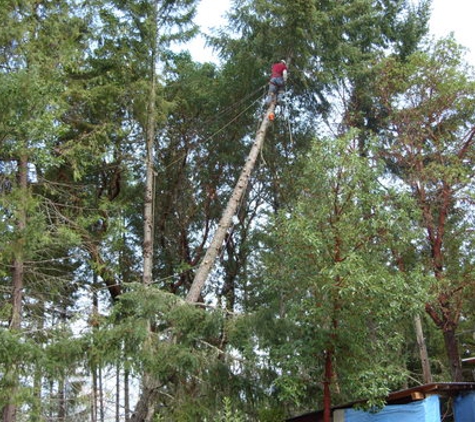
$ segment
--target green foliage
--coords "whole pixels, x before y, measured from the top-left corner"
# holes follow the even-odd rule
[[[240,412],[236,412],[233,408],[232,401],[229,397],[223,397],[223,409],[218,416],[213,419],[213,422],[245,422],[244,416]]]
[[[475,245],[471,232],[473,189],[471,130],[475,113],[472,72],[461,64],[462,50],[450,39],[412,55],[427,28],[428,2],[414,8],[401,0],[235,2],[228,28],[211,40],[225,62],[220,66],[193,62],[190,55],[170,53],[170,43],[192,37],[195,1],[26,2],[6,1],[0,11],[0,68],[0,235],[0,325],[0,407],[12,401],[38,420],[47,412],[56,416],[61,394],[83,412],[91,398],[79,393],[91,377],[115,368],[136,380],[145,373],[157,375],[157,420],[276,421],[304,409],[314,408],[321,393],[326,350],[332,352],[335,375],[332,384],[334,403],[364,398],[370,407],[381,405],[381,397],[420,371],[409,318],[448,291],[464,331],[473,325],[473,263],[469,253]],[[291,121],[277,120],[269,131],[261,161],[207,292],[216,306],[192,306],[181,301],[238,172],[256,127],[257,105],[272,60],[290,57],[292,101],[286,111]],[[141,276],[144,137],[149,119],[156,123],[154,174],[155,249],[154,284],[146,288],[135,283]],[[437,209],[441,181],[452,186],[455,197],[444,234],[444,280],[436,280],[431,273],[430,245],[421,224],[428,212],[411,198],[423,182],[432,201],[433,221],[444,215]],[[311,141],[323,111],[329,112],[336,85],[347,101],[340,117],[339,137]],[[22,289],[22,330],[10,331],[12,262],[16,257],[25,264]],[[443,335],[432,326],[426,332],[435,378],[444,381],[449,371],[442,355]],[[18,162],[26,159],[29,171],[27,186],[17,185]],[[150,114],[150,82],[158,81],[154,116]],[[466,351],[475,348],[468,330],[459,337]],[[18,222],[25,215],[26,226],[20,229]]]
[[[474,158],[472,133],[475,111],[475,87],[473,70],[462,61],[463,49],[449,38],[428,46],[426,50],[410,56],[405,63],[397,63],[392,60],[385,61],[377,82],[379,100],[387,110],[387,129],[381,142],[382,148],[381,154],[385,159],[392,174],[412,193],[420,212],[413,221],[425,233],[419,238],[420,252],[418,259],[428,278],[433,278],[431,282],[433,295],[426,303],[426,309],[434,322],[443,332],[451,368],[457,368],[451,373],[452,380],[462,380],[460,362],[453,350],[457,350],[456,337],[452,335],[460,321],[463,290],[471,288],[471,283],[467,283],[466,275],[473,273],[473,265],[466,258],[466,246],[473,243],[470,221],[473,217],[471,207],[466,207],[467,198],[471,197],[473,172],[469,164]]]
[[[17,333],[12,332],[8,330],[2,329],[0,332],[0,361],[2,365],[2,373],[6,373],[8,368],[17,366],[18,370],[24,374],[28,373],[30,369],[29,364],[39,358],[39,348],[33,341],[29,341],[24,339]]]
[[[377,58],[389,52],[404,58],[416,49],[422,37],[428,31],[429,2],[420,2],[416,8],[409,1],[399,0],[378,1],[362,0],[338,2],[318,1],[280,1],[271,3],[263,1],[237,1],[230,17],[231,31],[221,33],[210,40],[228,63],[241,63],[240,67],[231,66],[235,76],[249,93],[249,81],[263,81],[263,71],[267,71],[272,62],[282,58],[291,59],[290,85],[294,94],[298,94],[307,109],[321,113],[330,111],[330,101],[327,97],[336,81],[345,80],[358,86],[362,97],[365,83],[371,81],[371,75],[364,76]],[[371,113],[371,107],[365,107],[366,117]]]
[[[404,379],[404,361],[401,357],[405,338],[394,329],[417,308],[418,298],[423,297],[425,286],[408,281],[391,264],[390,249],[410,244],[415,234],[407,230],[409,223],[408,215],[401,209],[395,208],[391,202],[389,192],[377,180],[382,178],[382,167],[374,160],[362,157],[355,146],[357,135],[350,133],[347,137],[337,140],[320,140],[315,145],[300,183],[302,195],[290,210],[283,212],[275,223],[274,236],[277,241],[267,259],[268,278],[264,291],[269,290],[261,303],[266,309],[257,311],[263,315],[271,313],[266,308],[273,309],[275,323],[280,329],[263,330],[261,325],[255,329],[262,337],[262,345],[269,341],[269,358],[283,373],[276,378],[275,384],[281,398],[288,403],[300,402],[304,407],[310,397],[317,392],[323,366],[323,350],[333,349],[337,387],[341,396],[334,399],[339,402],[362,396],[372,400],[381,397],[382,390],[399,386]],[[416,269],[408,278],[417,279]],[[372,377],[372,384],[366,381]]]
[[[103,364],[125,358],[131,362],[137,373],[146,370],[165,380],[177,373],[186,374],[199,372],[206,367],[205,363],[220,355],[219,348],[212,344],[218,339],[222,321],[219,313],[205,312],[201,309],[184,303],[176,296],[151,287],[147,289],[138,284],[135,288],[131,285],[128,292],[121,295],[108,324],[94,332],[91,339],[93,346],[90,350],[90,358]],[[149,322],[153,326],[151,338],[147,328]]]
[[[73,376],[77,375],[77,368],[83,365],[86,346],[83,339],[72,338],[70,331],[59,329],[45,330],[42,343],[38,342],[38,336],[26,336],[19,332],[2,329],[0,333],[0,372],[5,375],[0,382],[0,407],[13,402],[20,405],[32,406],[38,408],[40,399],[34,391],[33,382],[34,378],[40,375],[50,380],[63,379],[66,375]]]

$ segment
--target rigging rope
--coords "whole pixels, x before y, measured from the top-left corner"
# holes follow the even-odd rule
[[[222,110],[211,119],[206,120],[204,123],[206,125],[211,124],[215,122],[221,117],[224,115],[234,111],[239,108],[241,104],[246,103],[249,98],[254,96],[257,92],[261,91],[266,85],[263,85],[252,92],[241,98],[239,101],[235,102]]]
[[[237,115],[232,117],[231,119],[209,136],[198,141],[191,149],[195,149],[199,145],[203,144],[209,141],[224,130],[234,122],[245,113],[258,102],[262,99],[263,95],[259,95],[259,97],[250,103]],[[232,111],[235,111],[239,106],[245,102],[251,97],[255,96],[256,93],[264,89],[268,85],[266,84],[256,89],[252,92],[244,97],[239,101],[227,107],[219,113],[211,120],[205,121],[205,125],[207,122],[210,125],[218,120],[219,118]],[[177,157],[175,160],[168,164],[165,168],[170,168],[185,157],[188,152],[185,152]]]

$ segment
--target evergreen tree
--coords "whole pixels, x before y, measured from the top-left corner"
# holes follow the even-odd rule
[[[2,271],[2,282],[4,286],[11,284],[11,295],[3,294],[5,302],[10,295],[10,315],[2,315],[3,325],[6,317],[12,335],[7,343],[12,347],[9,352],[15,357],[14,349],[23,341],[22,331],[43,325],[37,321],[48,317],[44,313],[36,314],[35,309],[45,309],[35,303],[46,303],[44,289],[51,288],[51,297],[57,293],[68,294],[67,285],[58,282],[64,273],[53,275],[61,266],[56,264],[62,255],[64,245],[75,245],[74,238],[69,235],[62,224],[57,224],[54,204],[48,202],[44,196],[44,173],[60,163],[52,153],[55,140],[62,130],[59,120],[66,107],[60,96],[64,89],[65,69],[76,57],[76,42],[83,28],[81,22],[71,16],[69,6],[66,2],[44,5],[26,1],[20,3],[8,1],[0,11],[3,24],[0,33],[2,41],[0,84],[1,96],[0,139],[1,180],[2,236],[5,242],[1,257],[1,266],[10,271]],[[2,372],[5,376],[4,387],[9,394],[2,393],[1,405],[5,421],[15,421],[19,412],[19,405],[28,399],[28,385],[32,373],[41,375],[34,363],[38,349],[35,340],[24,342],[30,353],[19,354],[16,359],[2,360]],[[32,400],[39,400],[40,393]]]

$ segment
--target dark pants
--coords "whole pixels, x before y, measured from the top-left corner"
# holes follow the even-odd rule
[[[282,77],[276,77],[270,79],[269,86],[268,97],[265,103],[269,103],[276,97],[277,101],[279,101],[282,94],[284,93],[285,83]]]

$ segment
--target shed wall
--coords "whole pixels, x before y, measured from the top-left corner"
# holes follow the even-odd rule
[[[426,398],[426,399],[405,404],[395,405],[388,405],[378,412],[373,413],[359,410],[349,409],[344,409],[344,422],[427,422],[440,422],[441,420],[439,396],[434,395]],[[471,419],[463,422],[475,422],[475,420]]]

